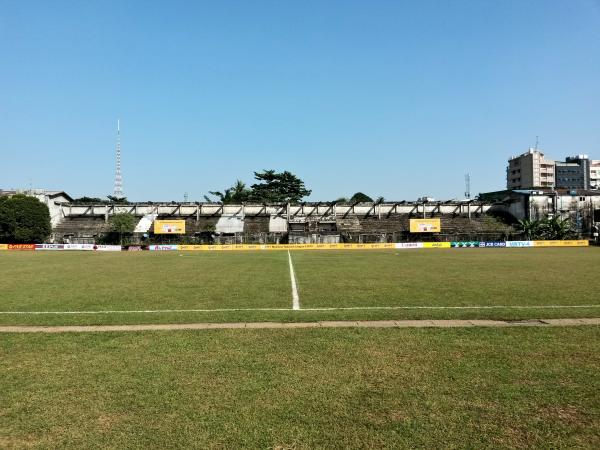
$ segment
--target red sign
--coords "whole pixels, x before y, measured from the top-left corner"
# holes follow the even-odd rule
[[[35,244],[8,244],[8,249],[11,250],[35,250]]]

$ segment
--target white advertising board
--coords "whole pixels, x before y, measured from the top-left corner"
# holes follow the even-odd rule
[[[506,241],[506,247],[516,248],[519,247],[533,247],[535,242],[531,241]]]
[[[121,251],[122,249],[123,248],[119,245],[96,245],[95,248],[96,246],[95,250],[100,251]]]
[[[179,249],[179,245],[150,245],[149,248],[150,251],[174,251]]]
[[[423,243],[421,242],[410,242],[406,243],[395,243],[395,248],[398,249],[406,249],[423,248]]]

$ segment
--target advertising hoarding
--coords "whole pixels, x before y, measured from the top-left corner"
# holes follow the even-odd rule
[[[154,234],[185,234],[185,220],[154,220]]]
[[[534,242],[532,241],[506,241],[506,247],[513,248],[532,247],[534,246]]]
[[[432,219],[410,219],[410,233],[437,233],[441,232],[441,223],[439,218],[435,219],[431,218]]]
[[[451,247],[454,248],[463,248],[467,247],[469,248],[478,247],[482,244],[486,244],[478,241],[453,241],[455,242],[451,242]]]
[[[423,248],[423,243],[419,242],[410,242],[406,243],[398,243],[394,244],[396,249],[408,249]]]
[[[423,248],[451,248],[451,243],[449,242],[424,242],[423,244]]]
[[[35,250],[37,251],[44,250],[64,250],[64,244],[47,244],[43,243],[45,244],[36,244],[35,246]]]
[[[489,248],[506,247],[506,241],[489,241],[487,242],[480,242],[479,245],[480,248]]]
[[[179,249],[179,245],[150,245],[149,248],[150,251],[174,251]]]
[[[35,244],[8,244],[8,250],[15,250],[28,251],[35,250]]]
[[[123,248],[119,245],[95,245],[94,248],[94,250],[101,251],[121,251],[122,249]]]
[[[94,244],[64,244],[64,250],[70,250],[68,251],[75,250],[86,251],[90,251],[94,250]]]
[[[533,241],[533,246],[538,247],[571,247],[588,246],[590,241],[584,240],[546,240],[544,241]]]

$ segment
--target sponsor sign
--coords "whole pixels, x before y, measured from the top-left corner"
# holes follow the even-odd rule
[[[143,250],[142,246],[136,245],[131,245],[127,247],[127,251],[141,251]]]
[[[185,234],[185,220],[154,220],[154,234]]]
[[[589,242],[586,240],[547,240],[545,241],[533,241],[534,247],[569,247],[588,246]]]
[[[439,218],[435,219],[410,219],[410,233],[439,233],[441,230],[441,226],[440,219]]]
[[[121,251],[122,249],[123,248],[119,245],[95,245],[94,248],[94,250],[101,251]]]
[[[13,250],[28,251],[35,250],[35,244],[8,244],[8,250]]]
[[[8,250],[8,244],[0,244],[0,250]]]
[[[174,251],[179,249],[179,245],[150,245],[149,248],[150,251]]]
[[[90,251],[94,250],[94,244],[64,244],[64,250],[69,250],[69,251],[73,250],[86,251]]]
[[[349,244],[348,244],[334,243],[330,244],[240,244],[206,245],[178,245],[177,249],[183,251],[237,251],[244,250],[248,251],[257,250],[282,250],[295,249],[316,250],[339,249],[392,249],[397,248],[397,245],[404,245],[404,248],[419,248],[423,245],[420,243],[404,243],[400,244],[390,243]],[[156,250],[161,250],[160,246],[152,246]]]
[[[482,243],[483,244],[486,244],[476,241],[454,241],[456,242],[451,242],[451,247],[454,248],[463,248],[470,247],[468,248],[480,247]]]
[[[398,243],[394,244],[396,249],[408,249],[423,248],[423,243],[419,242],[411,242],[407,243]]]
[[[449,248],[451,247],[451,243],[449,242],[424,242],[423,244],[423,248]]]
[[[42,250],[64,250],[64,245],[62,244],[36,244],[35,246],[35,250],[37,251]]]
[[[534,245],[534,241],[506,241],[506,247],[512,248],[525,247],[533,247]]]
[[[488,242],[480,242],[479,245],[480,248],[489,247],[506,247],[506,242],[504,241],[492,241]]]

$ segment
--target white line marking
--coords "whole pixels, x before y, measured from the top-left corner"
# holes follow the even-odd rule
[[[290,251],[288,249],[289,266],[291,282],[292,292],[292,310],[300,310],[299,295],[298,293],[296,279],[294,270]]]
[[[430,310],[447,310],[486,309],[559,309],[582,308],[600,308],[600,304],[595,305],[489,305],[457,306],[368,306],[346,307],[326,307],[302,308],[301,311],[337,311],[360,310],[417,310],[421,309]],[[180,313],[203,312],[207,313],[222,312],[285,311],[293,311],[289,308],[232,308],[230,309],[174,309],[152,310],[115,310],[93,311],[0,311],[0,314],[9,315],[31,315],[54,314],[124,314],[169,313]]]

